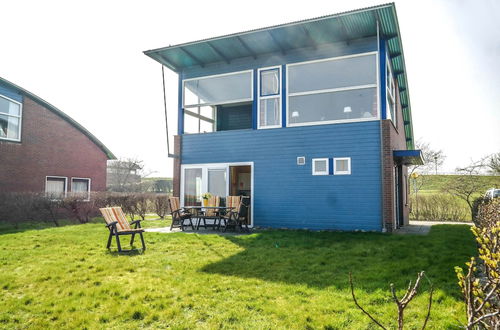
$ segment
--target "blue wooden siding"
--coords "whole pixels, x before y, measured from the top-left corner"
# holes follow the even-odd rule
[[[22,93],[21,95],[18,91],[8,87],[0,83],[0,95],[2,95],[19,102],[22,103],[23,101]]]
[[[363,230],[381,230],[381,200],[380,121],[258,130],[227,131],[204,134],[184,135],[182,145],[182,164],[195,164],[243,162],[254,161],[254,222],[255,226],[316,229]],[[335,157],[351,157],[351,175],[312,176],[311,158],[332,158]],[[299,156],[306,156],[306,165],[300,167],[295,160]]]

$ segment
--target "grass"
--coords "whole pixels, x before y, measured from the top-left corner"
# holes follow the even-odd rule
[[[195,328],[265,329],[270,328],[315,329],[373,329],[368,320],[353,304],[348,285],[348,272],[353,271],[357,297],[362,304],[385,324],[394,327],[395,308],[389,294],[389,283],[394,282],[401,295],[409,280],[414,279],[418,271],[425,270],[435,286],[434,307],[428,328],[454,328],[463,317],[463,307],[453,268],[464,263],[475,251],[473,239],[468,226],[435,225],[428,236],[403,236],[375,233],[349,233],[270,230],[242,236],[145,233],[148,250],[144,253],[119,254],[105,250],[107,232],[101,222],[96,223],[41,229],[27,228],[0,232],[0,328],[112,328],[129,329],[141,327],[182,329]],[[420,328],[425,312],[428,284],[424,283],[423,289],[405,313],[409,328]],[[167,225],[168,221],[146,221],[145,226]]]
[[[424,181],[424,185],[422,186],[421,191],[430,192],[439,192],[443,191],[446,186],[448,181],[459,177],[459,175],[422,175],[425,177]],[[482,193],[484,194],[488,188],[500,187],[500,176],[495,176],[481,175],[477,176],[477,180],[481,181],[485,187],[489,187]]]

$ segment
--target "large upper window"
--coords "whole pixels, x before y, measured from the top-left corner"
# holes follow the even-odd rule
[[[288,108],[287,113],[289,126],[308,124],[324,124],[339,121],[378,119],[377,90],[377,62],[375,53],[366,54],[292,64],[287,67],[288,87]]]
[[[225,130],[232,129],[251,128],[251,114],[253,95],[252,71],[243,71],[234,73],[184,80],[183,96],[184,120],[184,133],[195,133],[212,132],[216,130]]]
[[[21,113],[22,111],[20,103],[0,95],[0,139],[10,140],[15,141],[20,141],[21,135]]]

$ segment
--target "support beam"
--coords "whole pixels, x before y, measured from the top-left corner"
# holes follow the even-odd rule
[[[345,26],[345,25],[342,20],[342,17],[338,17],[337,21],[338,20],[340,22],[342,34],[343,34],[343,38],[348,45],[349,45],[350,41],[349,41],[351,38]]]
[[[306,28],[302,26],[302,29],[304,33],[305,34],[309,44],[312,49],[316,50],[318,45],[317,44],[313,38],[311,36],[309,32]]]
[[[190,52],[184,48],[183,47],[179,47],[179,49],[180,49],[194,61],[194,62],[202,67],[204,67],[204,65],[202,61],[200,60]]]
[[[280,50],[283,55],[286,55],[286,51],[285,49],[274,35],[271,30],[268,30],[268,32],[271,37],[273,41],[277,46]]]
[[[214,123],[215,121],[212,119],[196,113],[192,111],[185,109],[184,110],[185,114],[187,114],[194,117],[210,123]]]
[[[387,34],[383,35],[383,38],[388,41],[390,40],[398,37],[398,36],[397,32],[396,34]]]
[[[207,45],[221,58],[228,64],[230,64],[231,61],[218,49],[213,45],[209,42],[207,42]]]
[[[257,59],[257,54],[240,38],[240,36],[236,36],[236,38],[240,43],[251,55],[254,59]]]
[[[400,52],[396,52],[398,53],[395,53],[389,56],[391,60],[392,59],[396,58],[402,55],[402,53]]]

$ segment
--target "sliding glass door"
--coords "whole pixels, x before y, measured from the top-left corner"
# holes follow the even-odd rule
[[[227,179],[228,175],[228,166],[197,166],[195,167],[188,167],[183,169],[183,196],[184,206],[190,206],[201,205],[202,194],[207,193],[207,192],[215,196],[225,197],[228,193],[228,183]]]
[[[201,205],[202,185],[202,168],[188,168],[184,170],[184,206],[194,206]]]

